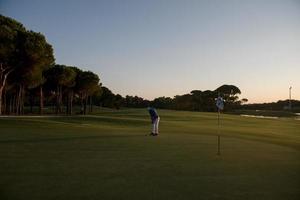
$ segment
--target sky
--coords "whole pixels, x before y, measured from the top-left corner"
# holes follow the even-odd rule
[[[102,84],[114,92],[123,95],[137,95],[150,100],[156,97],[186,94],[193,90],[213,90],[224,84],[234,84],[242,91],[240,98],[247,98],[250,103],[272,102],[282,99],[287,99],[289,95],[289,87],[292,86],[292,98],[300,100],[300,0],[198,0],[62,0],[0,0],[0,13],[13,18],[24,24],[27,29],[43,33],[54,49],[56,63],[74,66],[97,73],[100,77]]]

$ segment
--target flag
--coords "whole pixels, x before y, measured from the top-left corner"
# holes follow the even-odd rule
[[[220,97],[217,98],[216,105],[218,108],[218,109],[223,110],[224,108],[224,102],[222,98],[223,97],[218,96]]]

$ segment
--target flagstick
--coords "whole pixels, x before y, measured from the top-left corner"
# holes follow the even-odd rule
[[[220,109],[218,109],[218,151],[217,155],[220,155]]]

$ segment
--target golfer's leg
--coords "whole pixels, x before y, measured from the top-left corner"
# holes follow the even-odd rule
[[[155,134],[155,122],[153,122],[152,125],[152,132],[150,133]]]
[[[159,133],[158,129],[160,118],[158,117],[155,122],[155,126],[156,132],[154,133],[158,134]]]
[[[156,120],[153,121],[153,126],[152,133],[155,134],[156,132]]]

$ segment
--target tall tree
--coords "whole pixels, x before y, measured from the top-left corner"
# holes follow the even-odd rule
[[[18,113],[23,112],[23,104],[25,92],[25,89],[29,89],[37,87],[42,85],[44,81],[43,72],[48,68],[54,63],[54,59],[52,45],[48,44],[45,38],[42,34],[31,31],[27,31],[22,34],[20,39],[22,43],[18,53],[18,57],[22,62],[14,71],[14,82],[17,83],[18,88],[17,109]],[[43,100],[42,95],[42,89],[40,92],[41,105]]]
[[[101,96],[98,96],[96,99],[96,100],[100,106],[105,107],[113,108],[114,107],[113,103],[114,105],[114,100],[115,96],[111,90],[106,87],[102,86],[101,89]]]
[[[65,78],[63,83],[62,84],[66,91],[67,99],[67,107],[66,114],[72,115],[73,111],[73,105],[74,89],[76,85],[76,83],[77,71],[75,67],[70,67],[66,66],[63,72]]]
[[[95,90],[95,92],[91,95],[90,96],[90,107],[89,112],[91,112],[92,114],[93,110],[93,106],[97,101],[98,103],[101,101],[99,101],[102,96],[103,92],[102,88],[102,84],[100,82]]]
[[[0,15],[0,116],[2,113],[2,106],[3,92],[7,83],[8,77],[15,69],[16,67],[20,65],[20,59],[18,59],[18,55],[20,48],[21,43],[20,40],[20,35],[26,31],[22,24],[10,18]]]
[[[87,107],[87,103],[89,96],[92,96],[99,88],[99,83],[100,79],[99,79],[98,75],[90,71],[79,71],[77,75],[76,82],[76,90],[80,98],[81,102],[81,110],[82,114],[86,114]]]
[[[162,96],[164,97],[159,97],[154,99],[152,103],[153,106],[157,108],[166,109],[171,109],[173,106],[173,99],[169,97],[166,97]]]
[[[19,114],[22,110],[23,101],[26,87],[31,88],[36,86],[43,82],[42,75],[42,71],[54,62],[53,50],[50,44],[47,43],[45,38],[42,34],[31,31],[27,31],[22,24],[10,18],[1,15],[0,18],[0,85],[0,115],[2,112],[2,103],[3,91],[8,80],[10,78],[14,84],[18,89],[17,100],[17,111]]]
[[[198,90],[193,90],[192,92],[191,90],[193,105],[193,110],[196,111],[203,111],[203,107],[202,106],[203,102],[203,98],[202,91]]]
[[[225,101],[226,105],[225,109],[231,109],[236,105],[240,103],[241,102],[237,100],[239,99],[238,95],[242,93],[241,92],[239,88],[233,85],[227,85],[225,84],[216,89],[215,92],[216,92],[222,96]]]
[[[47,79],[47,86],[55,93],[56,99],[56,114],[60,113],[62,112],[63,100],[63,89],[74,87],[76,83],[76,72],[73,67],[69,67],[64,65],[55,65],[55,66],[46,71],[45,75]],[[71,106],[70,105],[70,101],[68,101],[68,108],[69,110]],[[68,97],[70,94],[68,90],[68,92]],[[70,112],[68,109],[68,115]]]

